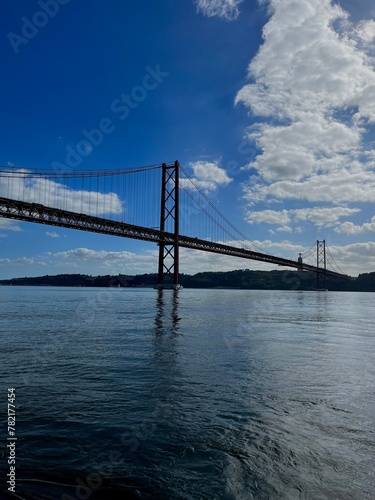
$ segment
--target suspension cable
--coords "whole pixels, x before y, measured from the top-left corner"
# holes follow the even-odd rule
[[[247,237],[230,222],[219,210],[211,201],[203,191],[199,187],[195,181],[190,177],[182,166],[180,166],[182,171],[194,187],[196,191],[200,194],[212,209],[216,212],[218,216],[222,218],[234,232],[238,234],[244,241],[255,248],[259,251],[263,253],[270,254],[260,247],[249,241]],[[216,220],[212,219],[215,223],[225,231],[228,236],[232,237],[236,241],[243,244],[243,242],[223,228],[222,228]],[[184,191],[187,192],[185,188],[183,187]]]
[[[302,253],[302,257],[305,259],[307,258],[314,252],[316,248],[316,244],[314,243],[309,249]]]
[[[150,170],[154,170],[160,168],[160,164],[156,164],[152,165],[127,168],[94,170],[76,170],[68,171],[70,170],[63,171],[51,170],[51,168],[25,169],[27,168],[13,166],[15,167],[4,166],[0,166],[0,176],[2,173],[11,174],[16,178],[18,177],[31,176],[61,177],[82,177],[80,176],[88,177],[92,175],[102,176],[123,175]],[[166,164],[171,165],[174,163],[172,162]]]
[[[326,250],[332,260],[334,264],[333,268],[334,266],[341,274],[345,274],[337,263],[330,250],[326,244]]]

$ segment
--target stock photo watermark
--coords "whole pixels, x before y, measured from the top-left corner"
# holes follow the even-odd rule
[[[75,148],[69,145],[65,149],[66,153],[65,164],[55,161],[51,164],[55,172],[64,172],[79,167],[85,157],[89,156],[92,152],[94,147],[99,147],[103,142],[105,138],[116,130],[117,126],[114,120],[108,117],[104,117],[99,122],[96,128],[89,130],[84,128],[81,132],[83,139],[79,141]],[[136,109],[146,99],[150,92],[154,91],[171,73],[162,70],[159,63],[153,69],[150,65],[145,68],[146,72],[140,84],[134,86],[128,94],[123,93],[111,102],[110,107],[111,112],[121,121],[127,119],[132,111]]]
[[[38,35],[39,31],[45,27],[53,17],[54,18],[59,12],[61,7],[71,2],[71,0],[39,0],[37,3],[41,10],[36,11],[31,18],[24,16],[21,19],[22,25],[20,29],[21,34],[13,32],[8,32],[7,37],[14,52],[18,54],[23,46],[27,45],[30,41]]]
[[[7,421],[8,426],[7,427],[8,432],[7,437],[7,442],[6,447],[8,455],[7,462],[9,466],[9,471],[7,474],[7,479],[8,491],[15,493],[16,489],[16,443],[17,439],[16,434],[16,410],[15,401],[16,399],[15,388],[8,388],[7,399],[8,412],[7,413],[8,418]]]

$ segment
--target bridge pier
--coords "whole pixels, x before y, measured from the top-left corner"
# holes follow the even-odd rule
[[[154,289],[159,290],[178,290],[183,288],[182,285],[178,284],[168,283],[164,283],[160,284],[158,283],[155,287],[154,285]]]
[[[177,289],[181,288],[179,281],[179,163],[177,160],[172,166],[168,166],[164,163],[162,166],[161,206],[160,215],[160,231],[162,234],[170,229],[165,226],[173,225],[173,231],[174,239],[173,244],[166,244],[163,240],[163,235],[159,245],[158,283],[155,288],[160,289]]]

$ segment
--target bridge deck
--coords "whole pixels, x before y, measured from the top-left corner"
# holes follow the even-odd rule
[[[158,230],[97,217],[49,207],[42,205],[0,197],[0,216],[7,218],[74,229],[153,242],[157,244],[161,243],[174,245],[174,234]],[[296,261],[236,247],[186,236],[179,235],[179,246],[209,252],[265,262],[319,273],[324,271],[320,268],[306,264],[301,265]],[[326,275],[345,278],[349,276],[326,269]]]

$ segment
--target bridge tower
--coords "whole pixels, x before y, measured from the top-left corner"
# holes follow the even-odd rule
[[[158,287],[159,289],[170,288],[176,289],[180,288],[179,281],[179,163],[177,160],[172,166],[168,166],[164,163],[162,167],[161,206],[160,219],[160,232],[168,231],[167,227],[172,222],[174,238],[173,244],[166,244],[162,239],[159,244]],[[172,278],[172,283],[168,283],[168,279]],[[163,281],[167,278],[166,282]]]
[[[317,284],[316,286],[317,290],[326,290],[327,288],[326,260],[326,249],[325,240],[317,240],[317,266],[318,270],[316,275],[317,279]]]

